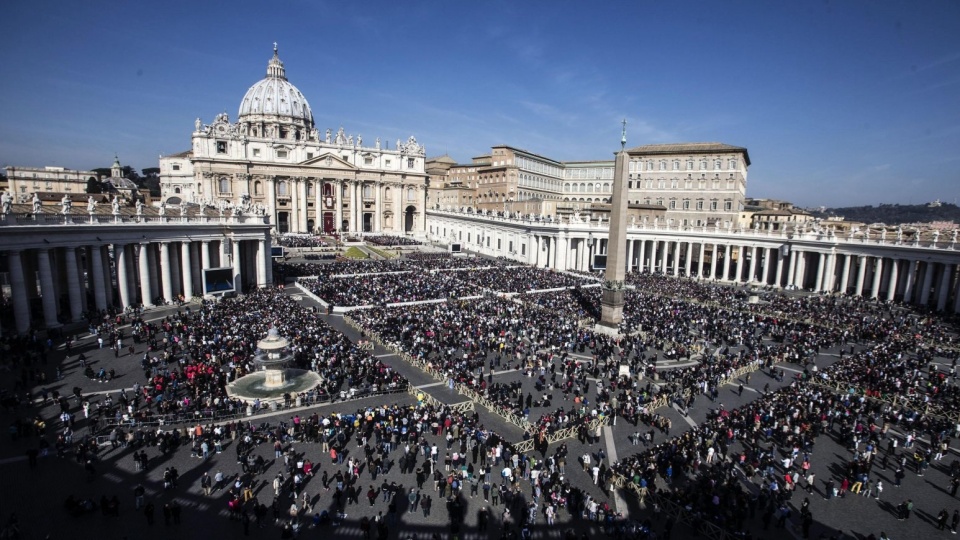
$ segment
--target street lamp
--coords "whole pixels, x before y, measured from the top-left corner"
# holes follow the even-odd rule
[[[591,232],[588,236],[587,243],[589,248],[588,251],[588,268],[591,273],[593,270],[593,249],[596,243],[596,239]]]

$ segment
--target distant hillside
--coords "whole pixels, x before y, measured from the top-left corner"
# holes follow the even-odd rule
[[[822,212],[817,209],[809,209],[815,217],[824,218],[832,216],[843,216],[846,220],[863,222],[868,224],[880,222],[890,225],[906,223],[940,221],[952,221],[960,224],[960,207],[954,204],[943,203],[939,206],[930,208],[927,204],[917,205],[883,204],[876,206],[868,206],[829,208]]]

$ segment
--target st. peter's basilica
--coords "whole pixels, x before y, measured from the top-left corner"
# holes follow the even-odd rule
[[[420,232],[424,231],[427,179],[425,168],[425,149],[412,136],[406,141],[397,140],[393,148],[379,138],[365,144],[362,135],[346,134],[342,128],[318,132],[308,100],[287,78],[275,44],[272,58],[268,61],[266,77],[251,86],[241,100],[236,122],[231,122],[226,113],[218,114],[210,124],[204,124],[199,117],[195,123],[191,150],[160,158],[162,201],[167,204],[202,203],[217,207],[237,207],[267,215],[278,232],[306,233],[311,232]]]

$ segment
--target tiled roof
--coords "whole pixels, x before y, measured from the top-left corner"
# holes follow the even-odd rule
[[[695,154],[741,152],[744,153],[748,166],[750,163],[749,156],[746,148],[726,144],[717,142],[702,142],[700,143],[684,143],[656,144],[640,146],[628,149],[628,154],[651,155],[674,154]]]

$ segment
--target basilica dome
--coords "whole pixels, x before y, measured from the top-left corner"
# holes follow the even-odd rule
[[[274,117],[284,123],[288,122],[313,129],[314,121],[311,109],[306,99],[300,91],[286,79],[284,67],[278,56],[276,45],[274,45],[274,54],[268,64],[266,77],[251,86],[244,96],[239,109],[238,122],[261,120],[265,117]]]

